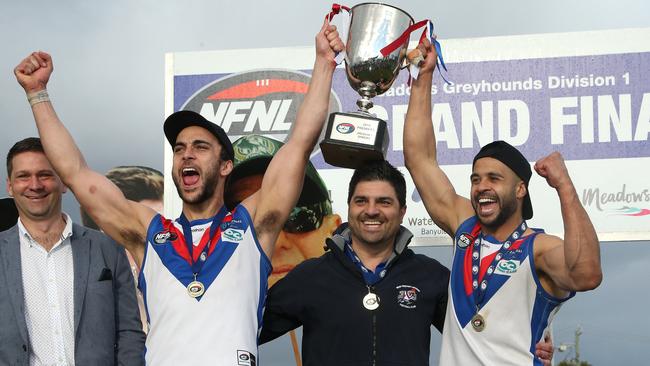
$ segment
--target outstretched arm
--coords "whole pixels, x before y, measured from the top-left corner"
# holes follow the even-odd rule
[[[336,66],[334,62],[335,51],[343,51],[343,44],[339,37],[335,27],[330,25],[326,21],[316,37],[316,58],[310,83],[305,98],[299,109],[292,133],[283,147],[279,150],[270,163],[264,177],[260,190],[242,203],[252,214],[257,235],[264,251],[270,258],[278,234],[296,203],[300,194],[305,174],[305,169],[311,152],[317,141],[327,116],[333,74]]]
[[[19,83],[24,89],[32,106],[32,110],[45,152],[48,159],[62,180],[73,192],[84,209],[106,233],[118,242],[123,244],[133,255],[140,266],[144,252],[144,242],[147,227],[155,212],[146,206],[127,200],[119,189],[105,177],[89,168],[71,136],[56,114],[47,94],[46,87],[53,69],[51,56],[44,52],[35,52],[26,58],[13,70]]]
[[[586,291],[596,288],[602,280],[599,244],[596,232],[590,219],[579,199],[562,157],[557,151],[538,161],[534,167],[537,173],[546,179],[548,184],[556,190],[559,196],[564,227],[564,240],[548,235],[540,235],[535,241],[535,259],[537,268],[541,273],[541,277],[546,276],[550,279],[550,291]]]
[[[455,190],[450,181],[438,164],[435,135],[433,130],[431,96],[432,78],[437,56],[435,49],[427,39],[418,45],[418,49],[425,58],[421,66],[418,78],[412,82],[411,91],[404,129],[403,140],[405,164],[417,188],[429,215],[439,227],[453,237],[458,226],[467,218],[474,214],[469,200],[456,194]]]

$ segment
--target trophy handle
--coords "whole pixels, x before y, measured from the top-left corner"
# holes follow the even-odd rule
[[[343,61],[346,55],[345,50],[347,46],[347,41],[349,30],[350,23],[351,19],[350,15],[351,9],[347,6],[334,3],[333,2],[331,10],[325,17],[330,24],[335,16],[335,15],[340,14],[343,10],[347,13],[347,17],[343,18],[340,23],[338,28],[340,40],[344,40],[344,51],[336,52],[335,57],[335,61],[337,65],[340,65]]]
[[[401,70],[407,69],[410,65],[410,62],[408,57],[403,57],[402,64],[400,67],[400,71]],[[408,54],[408,50],[406,49],[403,51],[407,54]]]

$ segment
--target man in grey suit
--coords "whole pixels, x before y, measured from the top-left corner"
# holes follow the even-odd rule
[[[66,189],[47,159],[39,138],[27,138],[15,144],[7,154],[7,191],[14,199],[19,215],[18,224],[0,234],[0,365],[144,365],[144,334],[141,328],[131,272],[123,249],[102,233],[73,224],[69,216],[61,211],[62,195]]]

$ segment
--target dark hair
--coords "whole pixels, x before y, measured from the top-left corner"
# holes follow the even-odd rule
[[[386,181],[394,188],[401,208],[406,206],[406,186],[404,177],[402,173],[388,162],[385,160],[367,162],[355,170],[349,184],[348,197],[347,202],[350,203],[358,183],[370,181]]]
[[[524,181],[527,192],[523,199],[522,212],[523,219],[527,220],[533,218],[533,210],[529,192],[529,182],[532,175],[532,170],[528,161],[519,150],[508,143],[500,140],[488,144],[482,147],[473,160],[472,170],[477,160],[485,157],[489,157],[497,160],[505,165]]]
[[[15,143],[10,149],[7,155],[6,161],[7,173],[10,177],[13,169],[12,158],[21,153],[28,152],[39,152],[44,154],[44,150],[40,138],[36,137],[29,137]]]
[[[122,192],[127,199],[137,202],[144,200],[162,200],[164,191],[164,178],[161,172],[152,168],[141,166],[119,166],[109,170],[105,176],[114,183]],[[98,227],[82,208],[81,213],[82,223],[88,228],[98,229]]]
[[[232,162],[233,158],[230,155],[229,151],[227,150],[223,144],[221,146],[220,159],[224,162],[228,160],[231,160]]]
[[[222,149],[222,153],[220,157],[223,160],[233,160],[234,154],[232,143],[223,128],[216,124],[208,120],[200,114],[196,112],[187,110],[181,110],[183,111],[178,111],[168,116],[163,125],[164,134],[172,147],[175,145],[178,134],[184,129],[190,126],[198,126],[204,128],[214,135],[221,145]],[[224,149],[226,153],[223,153]]]

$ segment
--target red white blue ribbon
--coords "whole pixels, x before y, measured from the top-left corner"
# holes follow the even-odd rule
[[[440,44],[434,35],[433,31],[434,27],[430,20],[422,20],[412,25],[405,30],[402,35],[381,50],[381,54],[385,57],[409,41],[411,33],[420,28],[425,27],[419,39],[420,43],[425,38],[429,40],[436,50],[437,56],[436,65],[442,78],[447,84],[451,84],[443,74],[442,75],[441,66],[447,73],[447,68],[444,62],[441,46]],[[416,79],[419,75],[419,66],[411,64],[409,67],[409,73],[411,78]]]

